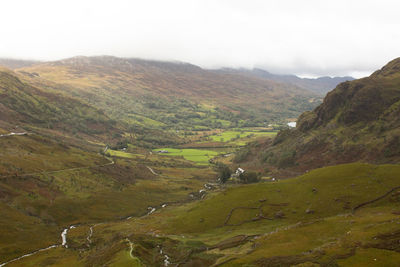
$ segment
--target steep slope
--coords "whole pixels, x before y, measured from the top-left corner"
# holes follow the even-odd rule
[[[282,169],[285,168],[293,170],[304,171],[314,168],[341,163],[359,161],[382,163],[398,162],[400,158],[400,58],[392,61],[369,77],[340,84],[326,96],[322,104],[312,111],[303,113],[298,120],[297,128],[280,132],[272,144],[264,144],[248,149],[253,151],[263,166],[274,166]]]
[[[234,70],[236,69],[222,69],[221,72],[239,72],[258,77],[263,78],[277,82],[284,83],[292,84],[301,88],[309,90],[314,92],[318,94],[324,95],[333,89],[339,84],[346,81],[351,81],[355,79],[349,76],[341,77],[331,77],[327,76],[315,78],[301,78],[295,75],[285,75],[273,74],[260,68],[255,68],[251,70],[245,69]]]
[[[115,129],[114,127],[115,123],[100,110],[92,107],[75,99],[63,95],[46,91],[22,81],[16,74],[9,70],[5,69],[0,69],[0,121],[4,128],[13,128],[17,126],[26,128],[52,129],[56,131],[62,131],[66,133],[93,135],[101,135],[106,134]]]
[[[146,124],[147,119],[152,119],[147,124],[177,128],[199,126],[220,127],[225,123],[235,126],[242,124],[244,119],[248,124],[260,125],[270,122],[297,116],[303,111],[308,110],[316,105],[316,95],[306,90],[290,85],[270,81],[260,78],[237,74],[222,74],[216,71],[202,69],[191,64],[176,62],[164,62],[134,59],[119,58],[108,56],[98,57],[77,57],[59,61],[40,64],[20,70],[34,84],[53,83],[53,89],[63,91],[71,95],[80,97],[90,103],[104,108],[109,116],[121,119],[129,123]]]

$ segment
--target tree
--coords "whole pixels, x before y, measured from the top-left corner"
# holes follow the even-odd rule
[[[243,183],[254,183],[259,182],[260,179],[259,178],[256,172],[251,171],[247,171],[245,172],[240,174],[239,176],[239,180]]]
[[[224,164],[225,163],[218,162],[216,165],[216,169],[218,173],[219,178],[221,183],[225,183],[231,176],[232,172],[228,165]]]

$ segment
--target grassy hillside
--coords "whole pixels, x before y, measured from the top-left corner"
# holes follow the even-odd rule
[[[168,206],[150,215],[135,219],[107,223],[95,226],[90,247],[83,248],[88,227],[84,226],[74,229],[70,236],[70,242],[75,248],[82,247],[78,256],[77,250],[56,248],[20,261],[19,264],[43,264],[52,258],[53,264],[61,264],[66,261],[70,264],[88,266],[101,262],[112,265],[114,263],[137,264],[134,266],[163,266],[166,254],[171,265],[179,264],[185,266],[353,266],[358,263],[362,266],[395,266],[400,258],[398,227],[400,175],[400,169],[398,165],[347,164],[315,170],[307,174],[293,179],[222,189],[209,192],[205,199],[179,206]],[[66,257],[59,256],[63,249]]]
[[[186,129],[234,127],[265,125],[266,122],[279,121],[299,115],[302,111],[309,110],[317,104],[316,95],[308,91],[294,86],[265,80],[260,78],[237,74],[222,74],[216,71],[202,69],[191,64],[181,63],[151,61],[104,56],[102,57],[77,57],[60,61],[44,63],[21,69],[21,73],[34,84],[47,84],[50,89],[63,91],[72,96],[76,96],[97,107],[104,109],[107,115],[115,119],[122,120],[131,125],[158,128]]]
[[[36,134],[0,137],[1,152],[0,177],[0,211],[3,215],[0,220],[0,257],[2,262],[41,248],[56,244],[62,244],[60,235],[64,227],[74,224],[85,224],[111,221],[130,216],[138,216],[148,213],[148,206],[159,207],[164,203],[171,203],[179,201],[188,201],[190,192],[196,192],[207,182],[216,178],[214,172],[206,166],[200,167],[180,158],[165,158],[157,155],[131,154],[127,152],[121,152],[108,159],[83,147],[74,147],[63,141],[58,141]]]
[[[400,155],[399,137],[400,131],[400,59],[395,59],[380,70],[376,72],[369,77],[341,84],[326,96],[322,104],[312,111],[306,112],[299,117],[296,129],[290,129],[280,132],[273,142],[258,143],[248,148],[249,158],[253,165],[257,165],[260,170],[264,168],[277,168],[303,172],[313,168],[341,163],[360,161],[383,163],[398,162]]]
[[[0,111],[1,109],[0,118],[3,124],[7,123],[9,127],[22,126],[22,128],[39,128],[53,130],[58,130],[72,134],[100,135],[109,134],[115,129],[116,122],[112,120],[99,109],[93,107],[78,100],[64,95],[60,93],[49,92],[43,89],[36,87],[24,82],[14,73],[5,69],[0,69]]]

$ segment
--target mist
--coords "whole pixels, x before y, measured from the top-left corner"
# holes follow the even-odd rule
[[[399,56],[400,38],[400,18],[397,13],[400,8],[399,1],[319,1],[315,0],[303,1],[243,1],[235,0],[205,1],[183,0],[161,1],[127,1],[123,0],[107,1],[27,1],[19,0],[2,3],[0,57],[45,60],[55,60],[80,55],[109,55],[161,60],[178,60],[198,65],[204,68],[237,67],[251,68],[260,67],[274,73],[291,73],[303,76],[337,76],[349,75],[360,77],[367,75],[390,60]]]

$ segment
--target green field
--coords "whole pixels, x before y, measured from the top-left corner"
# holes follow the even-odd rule
[[[221,133],[221,134],[209,136],[210,139],[215,142],[231,142],[237,145],[244,145],[250,141],[252,141],[256,138],[261,136],[265,136],[274,137],[276,134],[276,132],[269,132],[247,131],[225,131]]]
[[[221,153],[214,151],[210,150],[198,149],[187,149],[165,148],[160,148],[158,149],[153,150],[153,152],[158,152],[156,151],[165,150],[169,152],[167,153],[160,153],[160,155],[171,156],[181,156],[185,158],[187,160],[195,162],[198,164],[208,164],[210,159],[211,159]]]
[[[143,157],[143,155],[130,153],[128,152],[123,151],[115,150],[108,149],[107,152],[108,153],[112,156],[127,158]]]

